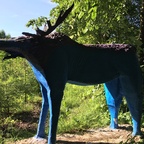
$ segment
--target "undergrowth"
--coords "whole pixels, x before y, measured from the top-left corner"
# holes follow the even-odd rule
[[[68,84],[67,83],[64,93],[63,101],[62,101],[58,127],[58,133],[80,133],[86,130],[86,129],[93,128],[104,127],[109,125],[110,119],[108,109],[106,103],[104,94],[103,85],[91,86],[79,86]],[[0,120],[0,141],[4,143],[5,142],[10,140],[13,141],[26,138],[31,137],[35,135],[38,122],[40,108],[41,106],[41,97],[36,96],[33,99],[29,98],[29,103],[23,104],[22,104],[15,109],[18,109],[9,116],[1,119]],[[122,104],[121,107],[119,115],[119,123],[123,123],[124,124],[128,123],[131,124],[131,119],[130,115],[125,99],[124,99]],[[29,124],[27,128],[23,126],[25,123]],[[48,125],[47,123],[46,134],[48,131]],[[19,127],[19,124],[22,125],[22,127]]]
[[[59,133],[70,132],[75,132],[82,131],[86,129],[91,128],[102,127],[108,124],[109,119],[108,118],[108,110],[106,105],[105,98],[103,94],[103,87],[99,85],[97,86],[88,86],[82,87],[84,86],[78,86],[67,84],[66,89],[64,94],[64,98],[62,102],[60,119],[59,120],[58,131]]]

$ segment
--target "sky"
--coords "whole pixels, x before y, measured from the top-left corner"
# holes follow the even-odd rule
[[[3,30],[7,33],[5,34],[9,34],[13,37],[21,36],[22,34],[20,33],[24,32],[28,32],[35,33],[35,31],[30,27],[28,28],[26,27],[26,23],[31,19],[35,19],[41,16],[44,16],[49,17],[50,10],[56,6],[56,3],[52,2],[50,1],[52,0],[0,0],[0,30]]]

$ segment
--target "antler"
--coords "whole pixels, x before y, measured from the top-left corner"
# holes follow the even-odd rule
[[[71,11],[74,6],[74,2],[71,6],[72,7],[69,7],[63,14],[63,11],[61,11],[59,16],[56,21],[54,25],[51,25],[51,24],[50,20],[47,21],[48,29],[45,31],[43,31],[38,28],[37,27],[36,33],[37,31],[37,35],[33,34],[25,32],[21,33],[27,36],[37,37],[35,36],[39,35],[40,36],[45,36],[51,33],[56,27],[62,23]]]

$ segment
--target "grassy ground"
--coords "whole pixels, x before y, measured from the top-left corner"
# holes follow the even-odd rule
[[[78,86],[67,84],[65,89],[64,96],[61,107],[61,111],[59,121],[58,129],[58,133],[64,133],[68,132],[73,133],[78,133],[82,132],[87,129],[91,128],[95,128],[107,126],[109,125],[109,115],[105,100],[105,98],[102,85],[92,86]],[[28,103],[24,104],[22,108],[11,116],[12,117],[5,118],[3,125],[1,123],[0,137],[0,141],[4,143],[4,141],[14,141],[31,137],[35,135],[38,121],[39,117],[39,113],[41,105],[41,97],[34,97],[36,98],[32,101]],[[126,123],[130,121],[130,118],[129,114],[125,114],[127,116],[125,120]],[[125,115],[120,114],[120,122],[124,120]],[[48,124],[45,125],[47,125],[46,132],[47,134],[48,130]]]

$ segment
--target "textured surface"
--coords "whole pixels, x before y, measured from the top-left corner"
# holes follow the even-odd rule
[[[137,136],[138,137],[132,138],[131,135],[132,127],[131,127],[128,125],[122,125],[121,124],[120,129],[114,130],[113,131],[108,128],[92,129],[86,131],[82,134],[66,134],[58,135],[57,138],[57,144],[101,144],[111,144],[128,143],[133,143],[144,142],[142,141],[144,140]],[[20,141],[8,143],[5,144],[47,144],[46,140],[44,139],[40,141],[36,140],[32,138],[28,138]],[[143,129],[142,130],[143,132]]]
[[[94,44],[96,45],[92,44],[86,44],[85,46],[89,47],[93,47],[101,49],[112,49],[119,50],[123,50],[127,51],[131,49],[135,50],[135,49],[132,45],[126,44]]]

